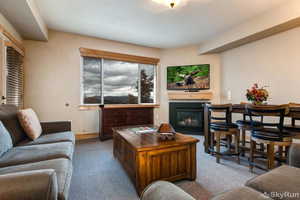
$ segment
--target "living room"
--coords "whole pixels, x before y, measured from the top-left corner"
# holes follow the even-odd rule
[[[88,3],[80,0],[50,1],[24,0],[1,0],[0,5],[0,70],[1,76],[0,137],[6,138],[0,141],[0,199],[140,199],[144,200],[183,199],[300,199],[300,163],[300,125],[300,98],[296,89],[300,84],[298,63],[300,20],[300,2],[296,0],[258,0],[247,2],[240,0],[219,1],[209,0],[92,0]]]

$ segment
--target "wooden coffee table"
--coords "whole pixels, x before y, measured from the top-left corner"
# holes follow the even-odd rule
[[[176,139],[172,141],[160,141],[157,136],[157,133],[147,133],[139,134],[132,130],[133,127],[119,127],[117,128],[113,128],[113,140],[114,144],[113,151],[114,155],[120,162],[130,178],[134,185],[138,194],[140,195],[144,188],[153,181],[159,180],[174,181],[184,179],[195,180],[196,176],[196,144],[199,140],[190,136],[185,135],[178,133],[176,135]]]

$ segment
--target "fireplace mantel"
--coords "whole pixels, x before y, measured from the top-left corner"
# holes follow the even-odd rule
[[[184,92],[180,91],[180,92],[175,91],[173,92],[168,92],[168,96],[169,100],[212,100],[213,96],[213,93],[211,92]]]

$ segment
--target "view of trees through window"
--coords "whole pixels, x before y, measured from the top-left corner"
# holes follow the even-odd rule
[[[103,60],[96,58],[83,57],[82,82],[83,104],[127,104],[150,103],[154,103],[155,83],[155,66],[151,65],[135,63],[104,59]]]
[[[140,79],[141,97],[141,103],[154,103],[154,85],[155,79],[154,81],[155,75],[155,70],[153,65],[149,65],[141,64],[140,67]]]

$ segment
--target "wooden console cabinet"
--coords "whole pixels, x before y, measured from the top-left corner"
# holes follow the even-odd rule
[[[111,139],[113,135],[113,132],[112,127],[129,126],[136,125],[153,124],[153,107],[143,107],[139,108],[137,107],[133,108],[109,107],[101,107],[99,113],[100,126],[99,129],[99,137],[101,141],[109,139]]]

